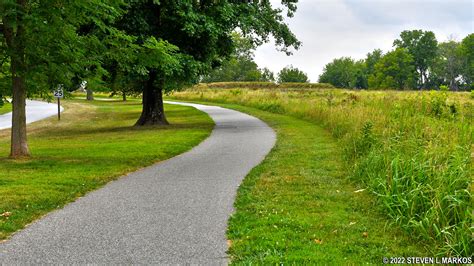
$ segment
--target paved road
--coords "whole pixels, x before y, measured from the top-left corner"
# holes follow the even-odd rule
[[[43,101],[27,100],[26,103],[26,120],[27,124],[30,123],[41,120],[43,119],[57,114],[57,104],[42,102]],[[8,128],[11,128],[12,112],[6,114],[0,115],[0,130]],[[61,112],[64,110],[61,106]]]
[[[0,245],[0,264],[119,264],[226,264],[228,260],[226,254],[227,247],[225,234],[227,221],[231,213],[236,190],[246,174],[261,161],[274,145],[276,137],[272,129],[258,119],[239,112],[218,107],[193,104],[184,104],[193,106],[207,113],[214,119],[216,126],[210,137],[189,152],[123,177],[91,193],[60,210],[51,213],[13,236],[12,239]]]

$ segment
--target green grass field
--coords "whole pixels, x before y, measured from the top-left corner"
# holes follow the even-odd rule
[[[232,243],[230,253],[234,263],[274,265],[279,264],[348,264],[381,263],[383,257],[407,256],[424,256],[430,253],[423,246],[411,240],[395,226],[387,226],[385,218],[378,211],[374,201],[366,191],[357,192],[363,187],[356,186],[346,179],[341,155],[333,138],[319,126],[293,117],[275,114],[246,107],[230,105],[227,106],[256,116],[264,120],[276,130],[278,137],[276,146],[265,160],[248,175],[239,190],[235,205],[236,211],[229,223],[228,236]]]
[[[93,101],[89,102],[78,100],[66,100],[64,103],[65,111],[60,122],[52,118],[29,125],[29,144],[33,155],[31,159],[13,161],[7,158],[9,153],[9,130],[0,131],[0,194],[0,213],[11,212],[10,217],[0,217],[0,239],[4,239],[17,230],[50,211],[58,208],[124,174],[187,151],[199,143],[209,135],[213,127],[213,122],[206,114],[189,107],[166,105],[167,115],[171,125],[164,127],[156,127],[136,128],[132,127],[140,113],[141,105],[139,101],[125,102]]]
[[[8,102],[4,103],[1,107],[0,105],[0,115],[10,112],[11,112],[12,108],[12,105],[9,103]]]
[[[439,256],[469,256],[473,254],[472,233],[472,161],[471,156],[473,135],[474,101],[468,93],[371,91],[354,91],[331,89],[312,90],[232,89],[215,89],[197,88],[173,94],[174,99],[237,104],[277,114],[286,114],[324,128],[338,144],[334,152],[319,148],[308,139],[303,144],[314,148],[305,151],[309,157],[314,156],[314,160],[320,160],[319,153],[328,152],[327,156],[336,154],[344,167],[341,176],[362,189],[375,201],[376,205],[364,204],[359,205],[376,209],[383,216],[382,220],[401,229],[414,241],[428,249],[429,253]],[[269,177],[255,171],[246,180],[247,188],[239,192],[236,217],[245,222],[245,216],[257,228],[260,224],[271,223],[278,227],[279,220],[270,220],[255,209],[239,206],[243,201],[251,205],[249,190],[267,201],[277,201],[281,194],[288,202],[291,197],[284,196],[302,184],[293,180],[283,170],[290,170],[296,151],[292,144],[276,159],[282,170],[268,170],[273,174]],[[231,254],[239,261],[247,261],[261,257],[278,256],[279,249],[272,249],[271,245],[292,245],[295,240],[298,247],[289,256],[300,256],[299,250],[303,250],[300,240],[293,239],[289,242],[278,241],[270,230],[261,230],[260,239],[268,239],[267,247],[257,251],[252,246],[258,247],[260,242],[256,237],[247,240],[249,244],[240,248],[236,243]],[[281,184],[274,193],[259,192],[257,188],[262,180],[286,180],[288,190]],[[346,197],[346,202],[321,215],[339,217],[336,213],[352,204],[350,199]],[[283,220],[288,226],[295,225],[300,237],[308,241],[308,235],[298,225],[298,219]],[[293,171],[302,174],[313,168],[315,163],[309,160],[301,164]],[[240,230],[245,233],[249,231],[231,221],[230,237],[235,238]],[[321,197],[308,197],[308,203],[326,205]],[[358,249],[362,244],[349,237],[354,249]],[[302,203],[300,217],[307,217],[306,206]],[[326,163],[319,165],[323,169],[334,161],[335,156]],[[382,222],[375,227],[375,231],[383,229]],[[297,131],[285,138],[297,137]],[[315,186],[308,189],[307,193],[316,190]],[[314,238],[320,238],[324,241],[323,236],[315,234]],[[317,131],[304,133],[308,137]],[[342,222],[334,219],[331,224]],[[300,203],[291,201],[294,206]],[[367,253],[372,258],[378,257]]]

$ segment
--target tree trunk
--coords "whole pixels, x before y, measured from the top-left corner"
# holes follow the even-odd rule
[[[123,101],[127,101],[126,93],[124,91],[122,94]]]
[[[26,90],[25,75],[26,71],[25,56],[25,44],[24,40],[25,30],[22,24],[23,18],[21,15],[17,15],[12,21],[17,25],[16,32],[11,25],[9,20],[5,18],[3,32],[7,45],[10,49],[10,59],[11,64],[10,66],[12,78],[12,118],[11,141],[11,146],[10,157],[13,158],[29,157],[30,153],[27,142],[26,121]],[[24,11],[26,4],[26,0],[19,0],[17,3],[20,11]]]
[[[18,62],[14,62],[17,60],[12,60],[11,65],[13,87],[12,108],[12,119],[11,142],[11,150],[10,157],[15,158],[26,157],[30,156],[30,154],[27,142],[26,121],[26,88],[24,78],[17,73],[17,67]]]
[[[420,75],[419,79],[420,77],[419,83],[420,81],[419,85],[419,89],[422,90],[424,89],[423,74],[423,70],[420,69]]]
[[[458,91],[458,87],[456,83],[455,79],[451,79],[450,81],[449,88],[453,91]]]
[[[86,89],[86,100],[91,101],[93,101],[94,100],[93,91],[89,89]]]
[[[424,71],[423,72],[423,83],[422,88],[427,89],[428,89],[427,85],[428,81],[428,78],[426,74],[426,70]]]
[[[162,81],[158,81],[158,86],[155,85],[156,73],[150,73],[149,78],[145,85],[142,98],[142,112],[140,117],[134,126],[155,125],[167,125],[169,124],[165,116],[163,102],[162,93],[164,82]]]

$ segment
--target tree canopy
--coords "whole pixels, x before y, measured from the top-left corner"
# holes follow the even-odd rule
[[[290,65],[282,69],[278,74],[278,82],[281,83],[296,82],[300,82],[304,83],[309,82],[307,75],[307,74],[297,68]]]
[[[319,79],[319,82],[324,83],[329,83],[337,87],[344,88],[367,88],[367,81],[364,75],[366,68],[364,61],[356,61],[351,58],[347,57],[343,57],[341,58],[335,59],[330,63],[327,64],[323,70],[323,72]]]
[[[335,59],[326,65],[318,81],[329,83],[337,87],[346,88],[393,89],[421,89],[425,88],[438,89],[442,86],[447,86],[452,90],[469,90],[473,86],[474,60],[472,56],[474,49],[474,34],[467,35],[461,42],[452,40],[438,44],[435,36],[431,31],[415,30],[411,31],[404,31],[400,34],[400,38],[394,41],[395,49],[384,54],[379,48],[367,54],[366,58],[362,60],[357,60],[347,57]]]
[[[459,47],[461,56],[464,59],[462,63],[462,74],[464,81],[468,85],[471,90],[474,89],[474,34],[470,34],[463,39]]]
[[[400,39],[395,40],[393,46],[400,48],[405,48],[412,57],[413,59],[413,64],[415,68],[418,73],[417,82],[419,88],[425,88],[429,81],[429,67],[432,66],[436,59],[437,53],[437,41],[434,33],[430,31],[416,30],[412,30],[410,31],[403,31],[400,35]]]
[[[414,74],[413,58],[407,50],[403,48],[398,48],[386,54],[375,66],[374,74],[370,76],[368,81],[370,87],[394,89],[408,89],[413,87],[415,79]]]
[[[263,69],[259,69],[253,58],[254,56],[255,45],[251,42],[249,38],[245,38],[240,34],[235,31],[232,35],[232,39],[234,43],[235,50],[228,59],[223,61],[222,64],[203,77],[202,82],[226,82],[237,81],[235,82],[244,81],[274,81],[273,74],[270,70],[265,68]]]

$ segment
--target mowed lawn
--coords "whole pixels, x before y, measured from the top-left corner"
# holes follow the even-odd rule
[[[428,256],[431,252],[425,249],[426,245],[414,241],[396,225],[391,225],[381,211],[370,192],[356,185],[347,178],[340,150],[332,136],[318,125],[294,117],[270,113],[252,108],[229,104],[216,104],[245,112],[258,117],[269,124],[277,133],[277,142],[275,147],[263,162],[251,171],[240,186],[235,204],[236,211],[229,221],[228,236],[230,248],[229,254],[234,264],[260,264],[264,265],[289,264],[362,264],[369,263],[382,264],[384,257]]]
[[[132,127],[140,114],[141,104],[137,101],[125,102],[66,100],[64,104],[65,110],[59,123],[55,117],[28,125],[28,135],[32,158],[18,161],[8,159],[9,149],[10,130],[0,131],[0,214],[7,212],[12,213],[0,217],[0,239],[5,239],[12,233],[52,210],[59,208],[90,191],[97,188],[122,175],[187,151],[208,137],[214,124],[208,115],[193,108],[166,104],[166,112],[171,125],[140,128]]]
[[[12,105],[10,103],[6,102],[1,106],[0,107],[0,115],[10,112],[11,112],[12,108]]]
[[[396,226],[389,226],[386,219],[379,211],[374,200],[364,188],[356,186],[347,180],[338,147],[329,133],[317,125],[290,116],[278,115],[249,108],[233,107],[261,118],[272,126],[277,132],[278,140],[275,148],[261,165],[257,166],[246,178],[240,188],[235,206],[237,211],[230,221],[228,236],[232,243],[230,253],[235,263],[290,264],[312,264],[317,263],[343,265],[349,263],[361,264],[368,263],[382,264],[383,257],[412,256],[424,256],[430,253],[422,245],[418,245]]]

